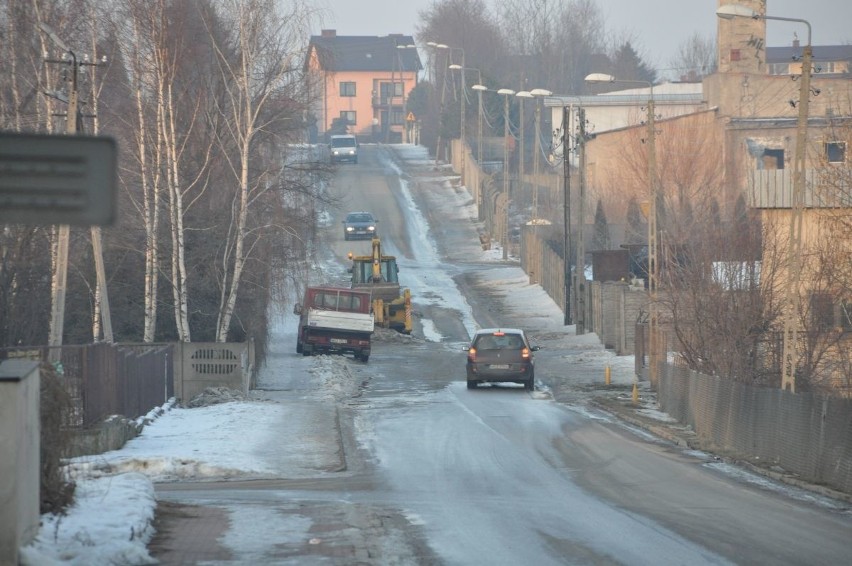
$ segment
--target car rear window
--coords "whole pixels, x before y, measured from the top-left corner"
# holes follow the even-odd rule
[[[474,344],[474,347],[481,350],[504,349],[521,349],[524,345],[521,336],[514,334],[496,334],[492,335],[481,335]]]

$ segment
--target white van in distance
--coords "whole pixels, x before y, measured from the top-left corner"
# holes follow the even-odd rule
[[[350,161],[357,164],[358,160],[358,143],[355,135],[331,135],[329,145],[330,153],[330,158],[332,163],[344,161]]]

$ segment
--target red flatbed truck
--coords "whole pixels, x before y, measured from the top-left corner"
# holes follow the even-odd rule
[[[359,360],[368,361],[371,351],[371,336],[374,330],[374,317],[371,311],[371,300],[370,293],[353,289],[324,286],[307,287],[302,303],[297,303],[294,307],[294,313],[300,315],[296,351],[306,356],[329,353],[352,354]]]

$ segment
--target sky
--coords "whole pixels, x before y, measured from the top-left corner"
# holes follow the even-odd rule
[[[696,32],[715,40],[717,0],[597,0],[605,16],[608,29],[618,34],[627,33],[636,38],[638,45],[633,45],[659,70],[664,70],[682,43]],[[436,0],[316,0],[327,9],[324,23],[314,32],[319,33],[320,29],[336,29],[339,35],[372,35],[381,36],[396,33],[415,35],[420,12],[427,9]],[[852,0],[768,0],[766,12],[770,15],[805,19],[812,25],[813,45],[842,44],[852,43]],[[803,25],[772,21],[767,24],[768,46],[789,45],[795,30],[804,42],[806,33]],[[492,8],[500,0],[484,0]]]

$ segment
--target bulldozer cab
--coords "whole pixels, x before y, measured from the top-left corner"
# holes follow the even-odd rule
[[[374,262],[371,258],[360,259],[356,258],[353,260],[352,273],[352,286],[368,285],[374,283],[394,283],[398,284],[398,269],[395,258],[389,259],[383,259],[378,262],[378,269],[374,269]]]

